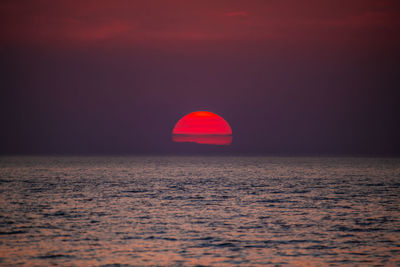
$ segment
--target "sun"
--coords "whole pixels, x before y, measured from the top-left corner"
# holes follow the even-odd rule
[[[192,142],[200,144],[223,145],[230,145],[232,142],[232,130],[230,126],[227,121],[220,116],[214,113],[206,111],[195,111],[181,118],[176,124],[172,132],[172,140],[175,142]]]

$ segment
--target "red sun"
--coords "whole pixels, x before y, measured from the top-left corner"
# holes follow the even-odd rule
[[[174,142],[193,142],[201,144],[226,145],[230,145],[232,142],[232,130],[229,124],[221,117],[211,112],[205,111],[197,111],[189,114],[183,117],[178,121],[173,130],[172,134],[173,134],[172,138]]]

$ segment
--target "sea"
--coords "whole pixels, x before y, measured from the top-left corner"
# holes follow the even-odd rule
[[[400,266],[400,158],[343,157],[171,156],[62,157],[58,156],[4,157],[0,158],[0,266],[297,266]]]

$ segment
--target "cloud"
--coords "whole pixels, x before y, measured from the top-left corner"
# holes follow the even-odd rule
[[[118,38],[127,34],[134,31],[135,27],[127,23],[116,20],[117,21],[113,21],[99,25],[88,27],[79,26],[75,28],[71,28],[69,31],[69,40],[73,40],[78,41],[76,40],[87,41],[95,41],[108,40]]]
[[[112,2],[99,0],[95,1],[84,0],[78,1],[50,1],[46,0],[34,1],[4,1],[0,3],[0,44],[16,44],[29,45],[33,44],[48,45],[60,44],[64,45],[94,42],[111,42],[122,45],[143,44],[162,45],[162,40],[176,42],[202,40],[206,41],[223,40],[227,42],[239,41],[243,42],[278,41],[315,41],[324,42],[346,40],[346,42],[355,36],[360,39],[368,40],[378,35],[382,38],[395,38],[385,32],[394,32],[400,27],[397,18],[400,13],[395,1],[388,0],[384,1],[373,0],[353,1],[349,3],[341,0],[324,2],[312,0],[306,1],[228,1],[222,0],[217,2],[213,1],[131,1],[117,0]]]
[[[236,12],[232,12],[226,13],[223,15],[230,17],[247,17],[248,15],[248,13],[243,11],[238,11]]]

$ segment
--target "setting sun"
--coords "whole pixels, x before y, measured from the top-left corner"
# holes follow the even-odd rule
[[[177,123],[174,128],[172,133],[174,142],[193,142],[201,144],[226,145],[230,145],[232,142],[232,130],[229,124],[221,117],[211,112],[205,111],[197,111],[189,114],[181,118]]]

